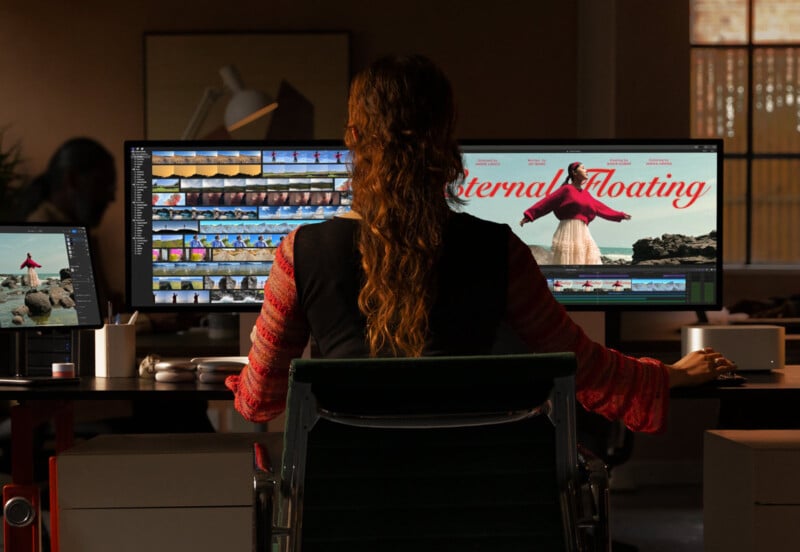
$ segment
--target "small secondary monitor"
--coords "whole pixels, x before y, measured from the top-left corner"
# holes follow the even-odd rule
[[[102,318],[95,281],[87,231],[85,227],[30,224],[0,225],[0,330],[57,328],[66,329],[95,328],[102,326]]]
[[[680,141],[630,141],[466,142],[462,144],[466,176],[458,195],[467,202],[463,210],[485,219],[506,223],[531,249],[555,297],[570,310],[708,310],[721,308],[722,260],[721,256],[722,144],[720,140],[686,140]],[[580,173],[566,184],[570,168]],[[580,189],[570,185],[580,179]]]
[[[287,234],[300,225],[318,223],[350,210],[349,154],[342,142],[318,141],[283,143],[247,141],[199,142],[177,141],[129,141],[125,143],[127,283],[127,297],[130,308],[143,310],[258,311],[263,301],[263,289],[274,259],[276,248]]]

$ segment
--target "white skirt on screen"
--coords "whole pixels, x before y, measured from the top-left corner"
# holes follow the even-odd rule
[[[577,219],[561,220],[554,234],[552,242],[553,264],[566,264],[589,265],[602,264],[599,248],[591,235],[587,224]]]
[[[34,288],[38,288],[41,282],[38,275],[33,267],[28,267],[27,271],[28,275],[29,282],[28,283],[29,287]]]

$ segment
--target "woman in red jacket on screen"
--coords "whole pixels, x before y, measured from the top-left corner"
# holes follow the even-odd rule
[[[31,253],[28,252],[26,258],[20,266],[20,269],[27,268],[28,281],[28,285],[32,288],[37,288],[40,284],[40,280],[37,273],[35,269],[37,268],[41,268],[41,265],[36,262],[32,259]]]
[[[345,142],[351,152],[352,211],[346,216],[299,227],[284,238],[276,252],[261,312],[251,335],[252,346],[243,371],[225,381],[234,392],[236,409],[247,419],[261,423],[278,415],[285,409],[290,361],[300,356],[310,339],[312,355],[328,358],[485,354],[493,353],[500,328],[508,329],[532,352],[575,351],[578,362],[576,377],[577,398],[585,407],[612,419],[621,419],[632,430],[654,432],[665,428],[670,386],[699,384],[733,368],[729,361],[711,349],[692,352],[671,366],[654,359],[634,359],[591,341],[554,298],[529,248],[505,225],[482,220],[459,211],[456,190],[465,175],[455,133],[455,110],[450,84],[443,72],[424,56],[382,58],[355,77],[351,85]]]
[[[560,222],[553,236],[552,243],[553,264],[587,265],[602,264],[600,251],[589,231],[588,224],[597,217],[617,222],[630,219],[631,215],[610,208],[590,195],[588,191],[583,188],[583,184],[588,178],[586,169],[581,162],[573,162],[567,167],[568,176],[560,188],[526,210],[519,224],[522,226],[552,212],[556,215]]]

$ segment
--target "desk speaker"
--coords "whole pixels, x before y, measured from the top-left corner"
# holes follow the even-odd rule
[[[685,326],[681,328],[682,338],[682,355],[706,347],[711,347],[720,352],[734,362],[740,371],[764,371],[783,368],[785,363],[785,330],[781,325],[701,325]]]
[[[4,550],[8,552],[39,552],[41,548],[41,524],[39,490],[37,485],[13,484],[3,486],[3,524]]]

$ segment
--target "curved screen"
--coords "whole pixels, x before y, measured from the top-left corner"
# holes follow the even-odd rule
[[[348,152],[341,142],[321,141],[282,143],[255,141],[194,142],[177,141],[129,141],[125,143],[127,274],[127,300],[132,309],[146,310],[258,311],[263,300],[263,289],[273,261],[276,248],[286,234],[298,226],[322,221],[349,210]]]
[[[464,210],[479,217],[508,224],[519,237],[530,246],[555,297],[570,310],[709,310],[721,308],[721,269],[722,144],[721,140],[648,141],[586,141],[553,142],[466,142],[462,144],[466,177],[458,195],[467,202]],[[571,163],[582,163],[586,173],[582,194],[568,194],[561,189]],[[566,253],[588,239],[595,241],[599,255]]]

